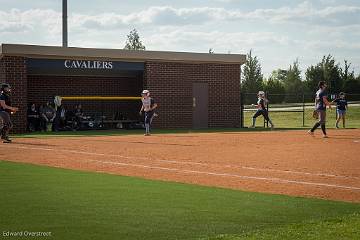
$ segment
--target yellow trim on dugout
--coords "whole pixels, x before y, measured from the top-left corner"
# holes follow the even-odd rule
[[[141,100],[141,97],[129,97],[111,96],[65,96],[60,98],[63,100]]]

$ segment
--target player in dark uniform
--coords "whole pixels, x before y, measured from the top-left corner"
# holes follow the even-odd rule
[[[336,128],[339,128],[338,124],[342,118],[343,124],[343,128],[345,128],[345,120],[346,112],[348,108],[347,100],[345,98],[345,93],[341,92],[340,91],[339,97],[332,101],[332,103],[336,103],[337,109],[336,108],[337,112]]]
[[[319,90],[316,92],[315,101],[315,111],[317,112],[319,121],[315,123],[312,129],[307,132],[311,135],[313,135],[315,130],[316,130],[320,125],[323,133],[323,137],[326,138],[328,137],[326,131],[326,106],[329,106],[330,110],[332,105],[328,102],[327,97],[325,90],[327,86],[326,85],[324,81],[319,81],[318,86]]]
[[[142,106],[139,113],[141,116],[143,111],[145,112],[145,125],[146,131],[145,136],[150,136],[151,124],[153,119],[156,115],[156,113],[154,113],[154,109],[158,108],[157,107],[157,105],[154,100],[150,96],[150,92],[147,90],[143,90],[142,94]]]
[[[258,97],[257,106],[258,110],[256,112],[253,116],[252,121],[252,126],[249,127],[251,128],[255,128],[256,120],[257,117],[261,115],[263,115],[265,119],[265,120],[269,122],[271,126],[271,128],[274,128],[274,124],[272,122],[269,117],[268,112],[265,105],[268,101],[265,97],[265,93],[263,91],[259,91],[258,93]],[[252,104],[253,106],[255,105],[253,104]]]
[[[11,143],[11,139],[9,137],[9,131],[12,129],[13,125],[10,118],[10,114],[15,113],[19,109],[11,106],[11,102],[10,98],[11,94],[11,86],[5,83],[1,85],[0,106],[0,118],[1,116],[3,122],[3,126],[1,130],[1,139],[2,139],[4,143]]]

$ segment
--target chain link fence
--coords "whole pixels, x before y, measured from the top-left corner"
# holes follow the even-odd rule
[[[276,128],[297,128],[310,127],[315,121],[312,117],[312,113],[314,109],[314,94],[273,94],[269,92],[266,92],[266,96],[269,101],[266,106],[269,112],[269,116]],[[242,119],[241,119],[243,127],[248,127],[252,125],[252,117],[257,110],[256,106],[258,98],[257,97],[257,93],[242,93],[241,96],[242,106],[241,104]],[[360,128],[360,94],[347,94],[346,99],[348,103],[349,110],[347,112],[347,126],[351,128]],[[327,122],[330,127],[333,122],[335,124],[337,115],[336,110],[336,105],[333,105],[332,110],[328,110]],[[260,118],[257,122],[257,127],[269,127],[268,123]],[[328,94],[328,100],[332,101],[339,97],[335,94]]]

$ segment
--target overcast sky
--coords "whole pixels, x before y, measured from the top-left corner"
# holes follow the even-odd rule
[[[127,34],[134,28],[138,30],[145,46],[149,50],[183,51],[188,52],[208,52],[209,48],[213,48],[216,53],[238,53],[247,54],[251,48],[254,54],[259,57],[265,76],[269,75],[273,70],[278,68],[287,69],[298,57],[300,64],[301,70],[305,71],[308,66],[318,63],[324,55],[331,54],[342,66],[345,59],[352,63],[351,67],[358,75],[360,71],[360,0],[316,0],[312,1],[292,0],[191,0],[180,0],[170,1],[154,0],[150,1],[140,0],[125,1],[113,0],[68,0],[69,30],[69,46],[78,47],[111,48],[124,48]],[[62,0],[0,0],[0,43],[12,43],[46,45],[61,45],[62,37],[61,14]]]

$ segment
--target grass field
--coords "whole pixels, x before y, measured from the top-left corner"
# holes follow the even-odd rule
[[[315,121],[312,117],[312,109],[306,109],[305,116],[305,127],[302,126],[303,122],[303,115],[299,112],[270,112],[270,116],[276,126],[276,129],[283,130],[288,130],[306,128],[312,127]],[[18,137],[27,137],[62,136],[66,137],[71,136],[111,136],[120,135],[139,134],[143,134],[145,130],[128,130],[117,129],[113,130],[79,131],[72,132],[74,131],[56,132],[58,133],[50,132],[37,132],[14,135]],[[206,132],[226,132],[249,131],[264,131],[263,124],[263,117],[261,116],[257,118],[256,129],[240,128],[222,128],[200,129],[154,129],[152,133],[160,133],[162,134],[171,133]],[[360,106],[353,106],[347,113],[347,128],[360,128]],[[327,112],[327,128],[334,128],[335,124],[335,109]],[[254,112],[244,112],[244,124],[246,128],[251,125]],[[342,123],[340,123],[340,127],[342,127]]]
[[[303,128],[303,112],[271,112],[270,108],[270,117],[277,128]],[[346,119],[346,128],[360,128],[360,106],[351,106],[347,112]],[[334,108],[331,110],[327,110],[327,128],[334,128],[336,120],[336,109]],[[315,121],[312,117],[312,113],[313,109],[305,109],[305,127],[309,127],[313,125]],[[255,112],[245,112],[244,117],[244,125],[249,127],[252,123],[252,117]],[[264,122],[263,121],[263,116],[259,116],[257,120],[256,127],[262,127]],[[342,122],[340,122],[339,126],[342,127]]]
[[[97,173],[84,172],[0,161],[0,234],[19,231],[51,232],[52,237],[40,239],[199,239],[220,239],[227,240],[250,239],[360,239],[360,204],[291,197],[238,191],[167,182],[143,180],[136,178]]]

